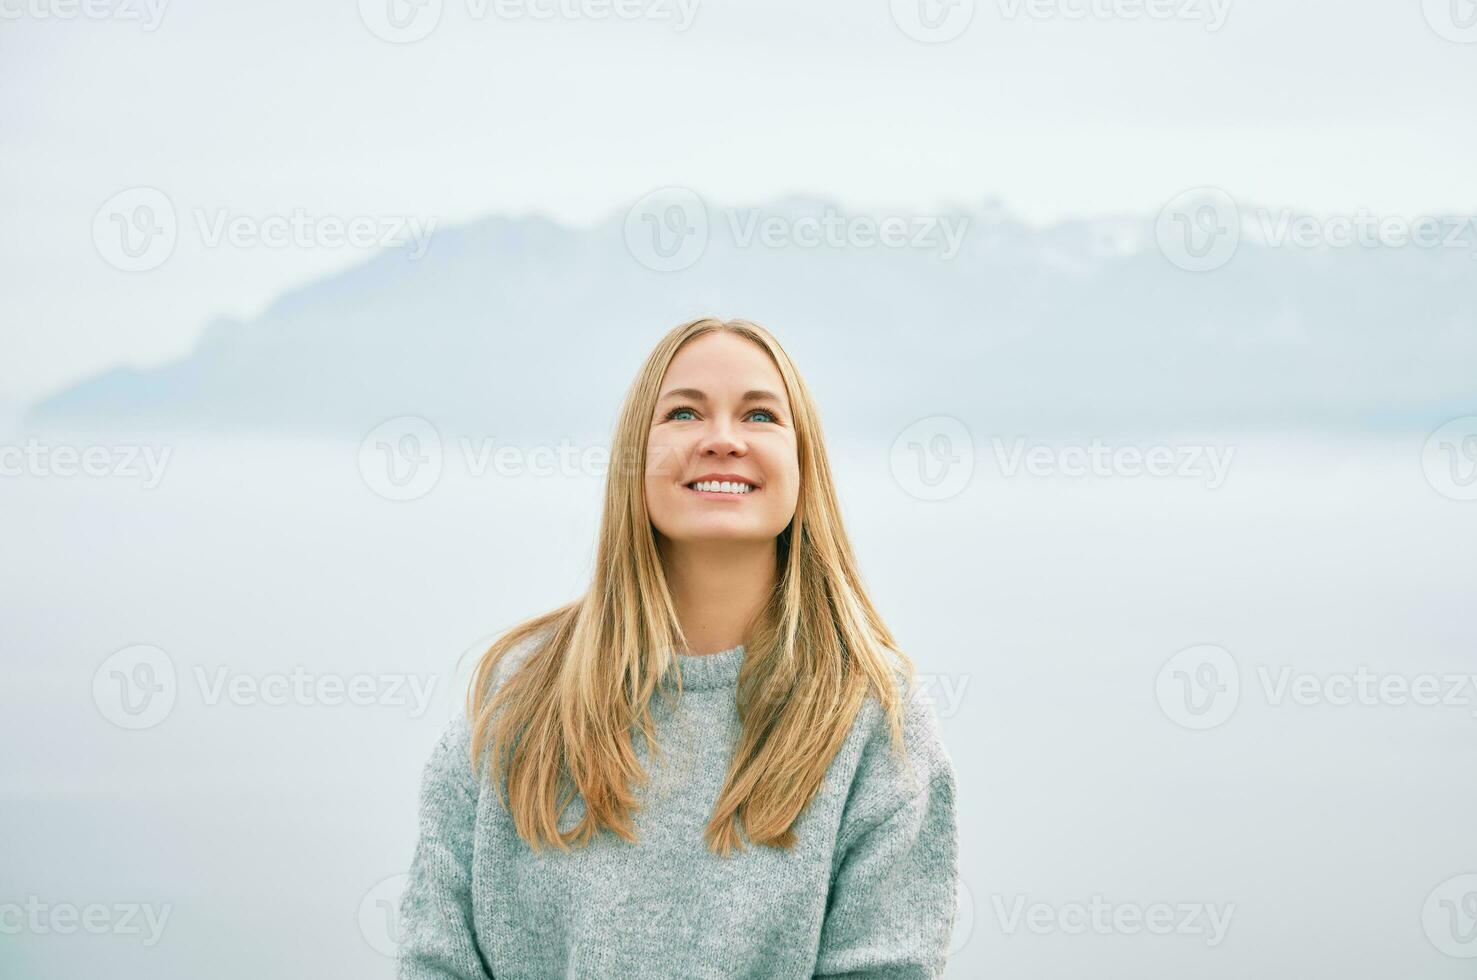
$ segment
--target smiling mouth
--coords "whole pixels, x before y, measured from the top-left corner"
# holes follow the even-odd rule
[[[759,486],[739,481],[698,481],[684,485],[687,489],[707,497],[739,497],[749,495],[760,490]]]

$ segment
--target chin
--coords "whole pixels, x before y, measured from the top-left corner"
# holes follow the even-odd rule
[[[695,525],[684,528],[680,533],[667,536],[674,540],[685,543],[763,541],[772,539],[777,536],[758,528],[714,525]]]

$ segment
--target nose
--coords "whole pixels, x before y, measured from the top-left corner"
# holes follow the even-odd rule
[[[742,456],[747,452],[747,447],[734,423],[726,418],[719,417],[714,419],[705,430],[698,447],[701,456],[721,456],[725,455]]]

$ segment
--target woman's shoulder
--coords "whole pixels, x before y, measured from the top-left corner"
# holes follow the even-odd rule
[[[458,760],[470,758],[473,719],[469,716],[465,701],[458,710],[453,711],[451,719],[445,727],[428,763],[428,771],[457,771],[459,764]],[[483,698],[483,703],[504,685],[553,632],[553,626],[546,626],[517,640],[499,658],[493,666],[490,680]]]
[[[489,697],[505,684],[527,661],[532,654],[543,646],[556,629],[551,623],[542,627],[517,640],[499,659],[494,667],[487,693]]]
[[[847,740],[848,754],[855,759],[847,808],[852,817],[889,810],[943,782],[952,790],[955,777],[954,765],[944,741],[940,723],[927,683],[928,675],[919,672],[911,659],[901,652],[884,648],[897,693],[901,744],[897,743],[882,702],[874,690],[868,693]]]

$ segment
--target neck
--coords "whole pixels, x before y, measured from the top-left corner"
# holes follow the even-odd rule
[[[657,545],[681,627],[689,645],[688,654],[708,654],[730,649],[744,642],[751,624],[769,601],[777,579],[777,550],[775,540],[751,541],[677,542],[661,537]]]

